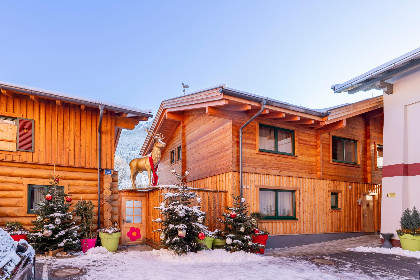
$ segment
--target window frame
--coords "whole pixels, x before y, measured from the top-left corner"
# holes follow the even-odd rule
[[[182,153],[181,146],[178,146],[177,149],[177,161],[181,160],[182,158]]]
[[[258,151],[263,152],[279,154],[286,155],[294,156],[296,155],[295,146],[295,131],[293,130],[277,127],[260,123],[259,124],[259,128],[257,138],[258,136]],[[271,128],[274,129],[274,138],[275,150],[271,150],[261,149],[260,146],[259,136],[261,127]],[[291,133],[291,135],[292,153],[290,153],[282,152],[278,151],[278,132],[279,130],[289,132]]]
[[[296,190],[282,189],[261,188],[260,187],[259,192],[264,191],[271,191],[275,192],[275,211],[276,215],[274,216],[264,216],[265,221],[266,220],[299,220],[296,216]],[[292,201],[293,199],[292,208],[293,216],[279,216],[278,213],[278,193],[282,193],[280,192],[291,192],[292,194]]]
[[[382,165],[380,168],[378,165],[378,147],[381,147],[382,149],[382,154],[383,152],[383,144],[380,144],[376,143],[375,148],[375,163],[376,163],[375,165],[376,169],[383,169],[383,155],[382,158]]]
[[[173,164],[175,163],[175,150],[171,150],[170,155],[170,163]]]
[[[331,203],[331,209],[337,210],[342,209],[339,206],[339,193],[337,192],[331,192],[330,195],[331,193],[331,197],[334,196],[335,196],[335,204],[338,206],[333,206]],[[331,199],[330,203],[332,201]]]
[[[32,196],[31,195],[31,188],[34,187],[39,188],[43,188],[44,191],[49,187],[52,185],[46,185],[32,184],[28,184],[27,187],[27,214],[35,214],[36,209],[31,209],[31,200]],[[64,191],[66,191],[65,187],[63,186],[56,186],[63,188]]]
[[[332,162],[348,164],[354,165],[358,165],[359,164],[358,161],[359,160],[358,153],[358,142],[357,140],[345,138],[337,136],[332,136],[331,139],[331,158]],[[333,140],[335,139],[343,141],[343,149],[342,151],[344,160],[343,161],[339,160],[333,158]],[[354,149],[355,157],[355,162],[346,161],[345,158],[345,141],[354,143],[355,145],[355,151]]]

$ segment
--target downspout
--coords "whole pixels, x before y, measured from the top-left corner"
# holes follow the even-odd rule
[[[98,215],[97,228],[100,229],[101,209],[101,149],[101,129],[103,116],[104,110],[104,105],[100,104],[99,107],[100,112],[98,128],[98,176]]]
[[[256,118],[263,112],[265,108],[266,100],[264,99],[261,103],[261,108],[259,112],[258,112],[249,120],[243,125],[241,127],[239,131],[239,145],[240,153],[239,157],[240,173],[240,195],[241,201],[240,203],[242,207],[243,201],[242,203],[243,193],[243,168],[242,144],[242,132],[245,127]]]

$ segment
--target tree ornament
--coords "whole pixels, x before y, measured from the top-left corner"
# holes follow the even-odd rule
[[[67,202],[71,202],[72,200],[72,198],[70,196],[66,196],[65,199]]]
[[[52,199],[52,195],[51,194],[47,194],[45,197],[46,200],[50,201]]]
[[[186,235],[186,230],[184,229],[178,229],[178,236],[182,238],[184,238]]]
[[[41,216],[37,216],[36,220],[38,221],[38,222],[43,220]]]
[[[245,230],[246,229],[242,226],[240,229],[240,232],[244,232]]]
[[[201,203],[201,198],[199,197],[197,197],[197,202],[200,203]]]
[[[230,218],[236,218],[237,214],[234,212],[232,212],[229,214]]]
[[[226,240],[226,244],[228,245],[232,244],[232,239],[228,237]]]
[[[57,176],[54,180],[54,181],[57,185],[59,182],[59,178]]]
[[[198,235],[198,237],[200,240],[204,240],[205,238],[205,234],[202,232],[201,231]]]
[[[200,218],[199,216],[197,220],[199,223],[203,223],[204,219],[201,215]]]
[[[47,230],[47,229],[43,231],[43,235],[46,237],[50,237],[52,235],[52,231],[51,230]]]
[[[164,240],[166,236],[164,235],[166,234],[162,233],[160,235],[160,239],[163,240]]]
[[[259,229],[255,229],[254,232],[256,234],[260,233],[259,232]]]
[[[73,217],[70,213],[69,218],[71,221],[73,218]]]
[[[241,201],[242,203],[245,202],[245,198],[241,198]]]
[[[59,225],[60,223],[61,225],[61,219],[60,218],[56,218],[55,220],[55,224]]]
[[[252,240],[251,242],[250,240],[248,243],[249,246],[252,246],[253,244]]]

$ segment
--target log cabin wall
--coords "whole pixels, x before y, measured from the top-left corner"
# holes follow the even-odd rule
[[[263,228],[269,231],[271,235],[292,234],[299,234],[345,232],[353,232],[362,231],[361,218],[361,207],[357,202],[364,193],[373,194],[374,200],[374,223],[375,231],[379,231],[380,227],[380,209],[381,185],[353,182],[347,182],[331,180],[322,180],[314,178],[305,178],[253,173],[244,173],[244,197],[250,208],[250,212],[259,212],[259,188],[272,189],[283,188],[296,190],[296,216],[297,220],[265,220],[259,225]],[[239,195],[239,172],[229,172],[227,173],[189,182],[188,185],[195,188],[207,188],[227,191],[226,202],[226,206],[232,206],[232,200],[231,194]],[[331,209],[331,192],[335,192],[339,193],[339,207],[342,209]]]
[[[177,149],[181,144],[181,125],[176,123],[175,124],[176,128],[174,129],[173,136],[167,141],[163,140],[167,142],[165,148],[161,152],[161,160],[158,167],[159,175],[159,184],[174,184],[177,182],[174,176],[172,175],[171,170],[175,169],[177,173],[182,173],[182,161],[177,159]],[[171,163],[171,155],[172,151],[174,154],[174,161],[175,162]]]

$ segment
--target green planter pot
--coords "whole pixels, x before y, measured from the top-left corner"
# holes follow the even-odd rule
[[[111,234],[99,232],[99,238],[100,236],[102,246],[106,248],[108,251],[113,252],[117,251],[119,242],[121,236],[121,232],[113,233]]]
[[[412,251],[420,251],[420,236],[416,236],[409,234],[405,234],[399,236],[402,249]]]
[[[208,249],[212,249],[213,243],[214,238],[210,237],[208,237],[206,236],[204,240],[201,240],[197,238],[196,240],[200,243],[205,244]]]
[[[216,237],[213,241],[213,249],[223,249],[226,244],[226,241],[223,239],[217,239]]]

